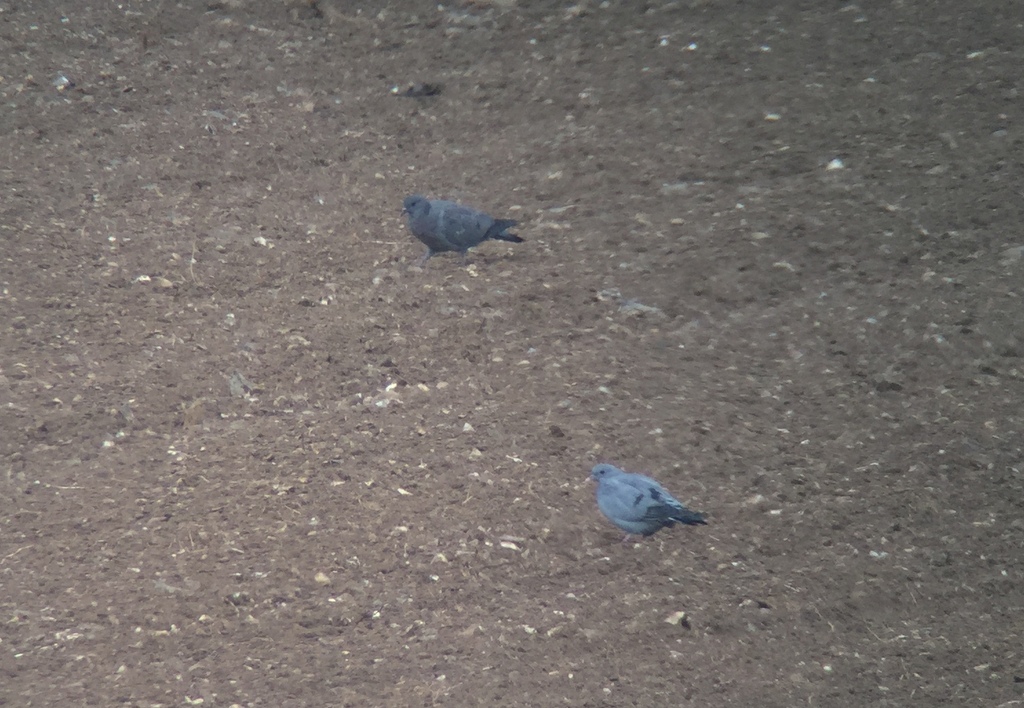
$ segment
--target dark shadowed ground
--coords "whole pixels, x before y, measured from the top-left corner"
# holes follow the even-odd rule
[[[1022,407],[1024,398],[1023,14],[1017,3],[633,2],[317,3],[229,0],[203,3],[0,1],[0,706],[130,706],[1020,706],[1024,700]],[[596,511],[586,475],[597,460],[652,474],[711,521],[626,546]],[[484,243],[464,268],[450,255],[412,269],[423,248],[406,231],[398,209],[409,192],[459,200],[520,222],[525,244]],[[398,94],[417,81],[441,84],[441,94],[414,99]]]

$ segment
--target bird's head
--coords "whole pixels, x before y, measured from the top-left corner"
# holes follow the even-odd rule
[[[623,473],[621,470],[613,465],[605,463],[601,463],[593,467],[590,475],[590,479],[599,482],[603,480]]]
[[[401,213],[415,216],[429,211],[429,200],[420,195],[410,195],[405,198],[403,202],[403,207]]]

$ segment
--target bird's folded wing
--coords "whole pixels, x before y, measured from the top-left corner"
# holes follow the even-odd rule
[[[480,243],[493,221],[490,217],[473,209],[458,204],[445,210],[444,215],[444,231],[447,239],[454,245],[462,247],[471,247]]]
[[[636,507],[643,512],[641,518],[645,520],[666,520],[677,514],[685,511],[683,505],[657,483],[652,480],[644,480],[628,479],[628,483],[638,491]]]
[[[665,518],[661,516],[651,516],[652,506],[656,504],[645,491],[618,479],[603,482],[600,491],[602,509],[610,516],[623,521],[641,521],[651,518]]]

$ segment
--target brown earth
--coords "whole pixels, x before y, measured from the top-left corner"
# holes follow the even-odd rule
[[[202,5],[140,2],[0,4],[0,233],[3,248],[0,275],[0,704],[15,706],[230,706],[500,705],[531,706],[1013,706],[1024,702],[1021,620],[1024,476],[1021,471],[1024,172],[1022,11],[1012,2],[879,3],[877,7],[818,2],[540,3],[506,0],[447,6],[414,2],[285,4],[268,0],[220,0]],[[586,473],[599,459],[652,474],[711,520],[627,546],[596,510]],[[413,269],[420,252],[398,211],[411,192],[458,199],[520,222],[526,244],[484,243],[464,268],[450,254]],[[416,99],[392,93],[418,81],[441,84],[440,95]]]

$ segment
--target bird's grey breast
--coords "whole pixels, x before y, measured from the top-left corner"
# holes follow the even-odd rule
[[[598,491],[598,506],[607,516],[621,520],[641,519],[645,516],[646,506],[643,492],[617,479],[608,479],[601,482]]]
[[[410,225],[415,236],[432,249],[436,251],[446,250],[448,246],[444,238],[442,229],[443,215],[443,207],[435,202],[426,204],[410,219]]]

